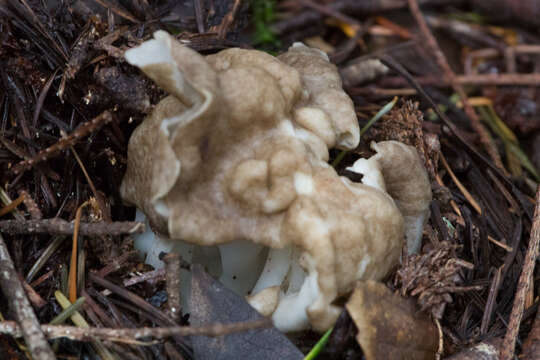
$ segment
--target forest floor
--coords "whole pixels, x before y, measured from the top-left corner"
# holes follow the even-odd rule
[[[244,345],[252,341],[271,350],[258,359],[298,358],[299,350],[306,358],[337,359],[434,358],[475,359],[487,348],[497,350],[483,355],[485,359],[540,359],[539,271],[535,269],[540,239],[539,189],[540,171],[540,8],[534,0],[369,0],[250,0],[194,1],[148,0],[76,0],[72,1],[0,0],[0,309],[0,347],[2,359],[206,359],[250,357]],[[214,323],[191,327],[189,314],[171,315],[171,293],[178,290],[173,279],[186,264],[177,259],[160,270],[144,264],[133,245],[135,234],[144,228],[135,219],[135,208],[124,205],[118,191],[127,166],[127,146],[130,135],[165,93],[123,59],[124,52],[150,38],[159,29],[167,30],[192,49],[206,55],[231,47],[254,48],[278,55],[298,40],[325,51],[341,73],[344,88],[353,100],[362,132],[361,145],[353,151],[330,150],[330,162],[341,176],[352,176],[344,169],[360,157],[371,155],[370,141],[399,140],[416,147],[429,171],[433,196],[420,255],[405,256],[385,282],[387,288],[414,302],[429,319],[438,340],[436,349],[426,349],[420,338],[411,335],[404,340],[381,329],[371,351],[362,348],[356,339],[358,330],[346,309],[321,343],[321,334],[310,331],[290,335],[284,348],[284,335],[263,330],[270,324],[256,316],[246,320],[247,304],[241,297],[230,298],[236,307],[232,311],[212,302],[212,293],[223,289],[206,278],[207,300],[216,312],[228,313],[228,324]],[[414,321],[404,329],[414,334]]]

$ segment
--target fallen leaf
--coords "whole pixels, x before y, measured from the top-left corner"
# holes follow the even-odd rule
[[[241,332],[214,338],[199,336],[192,338],[194,360],[243,359],[272,360],[282,359],[287,360],[301,360],[304,356],[288,338],[274,327],[269,327]],[[244,300],[245,299],[225,287],[206,273],[200,265],[193,265],[192,270],[192,285],[190,305],[190,321],[192,325],[207,325],[215,323],[231,323],[252,321],[264,318]]]
[[[362,349],[367,360],[391,359],[396,360],[411,360],[434,359],[438,348],[438,332],[433,322],[427,314],[420,312],[413,299],[407,299],[391,292],[384,284],[372,281],[359,282],[351,297],[346,305],[347,309],[358,329],[357,340]]]

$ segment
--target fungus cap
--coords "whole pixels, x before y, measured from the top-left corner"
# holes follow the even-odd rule
[[[262,258],[258,265],[263,269],[256,283],[241,288],[252,288],[253,304],[272,312],[275,324],[284,331],[299,330],[310,326],[319,331],[324,331],[333,325],[341,309],[333,303],[338,297],[350,292],[358,279],[381,279],[398,261],[403,240],[403,218],[393,199],[382,187],[355,183],[341,177],[326,163],[329,147],[355,148],[359,140],[359,130],[352,102],[342,89],[338,71],[322,52],[297,44],[277,58],[256,50],[228,49],[204,58],[161,30],[152,39],[126,52],[126,61],[138,67],[169,93],[133,133],[128,146],[128,167],[120,190],[123,198],[143,211],[155,231],[171,239],[168,243],[184,241],[199,246],[216,246],[224,272],[253,272],[253,258]],[[385,164],[371,168],[373,178],[385,179]],[[248,252],[235,245],[238,241],[251,244]],[[221,274],[225,282],[233,283],[234,275]],[[261,246],[270,248],[266,259],[259,250]]]

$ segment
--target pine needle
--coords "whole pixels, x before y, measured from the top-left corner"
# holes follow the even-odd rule
[[[77,268],[78,246],[78,236],[81,217],[83,208],[87,206],[90,202],[86,201],[77,209],[74,226],[73,240],[72,245],[72,250],[68,281],[69,297],[70,302],[75,302],[77,298]]]
[[[24,201],[25,197],[23,194],[16,199],[10,203],[6,206],[0,209],[0,216],[6,215],[7,214],[11,212],[20,204]]]
[[[327,343],[332,332],[333,328],[328,329],[325,333],[306,356],[305,356],[304,360],[312,360],[316,358],[325,346]]]

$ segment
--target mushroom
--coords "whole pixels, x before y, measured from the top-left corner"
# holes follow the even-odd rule
[[[420,250],[423,228],[429,217],[429,208],[432,198],[430,181],[422,161],[415,148],[397,141],[385,141],[377,143],[372,142],[370,147],[378,153],[368,159],[359,159],[347,170],[365,175],[362,181],[387,192],[394,200],[404,218],[406,240],[409,254],[416,253]],[[380,173],[376,171],[369,171],[373,167],[380,169]],[[374,176],[378,174],[384,174],[384,179]]]
[[[340,311],[334,300],[350,291],[358,279],[382,279],[399,260],[403,239],[403,216],[390,195],[380,186],[352,182],[338,175],[327,163],[329,146],[352,150],[359,143],[359,130],[352,102],[342,89],[338,72],[324,53],[297,43],[277,58],[257,50],[229,49],[204,57],[182,45],[164,31],[157,31],[152,39],[126,52],[126,60],[139,68],[170,94],[162,100],[134,132],[129,141],[127,170],[120,189],[122,197],[142,210],[160,239],[165,237],[161,246],[156,243],[148,246],[156,256],[159,245],[168,250],[182,248],[192,261],[201,260],[211,268],[219,262],[215,276],[234,287],[238,281],[237,291],[251,294],[250,303],[271,318],[282,331],[302,330],[310,326],[319,331],[324,331],[333,325]],[[380,159],[363,177],[384,179],[391,166]],[[414,149],[403,154],[404,159],[417,155]],[[405,168],[402,176],[411,176]]]

